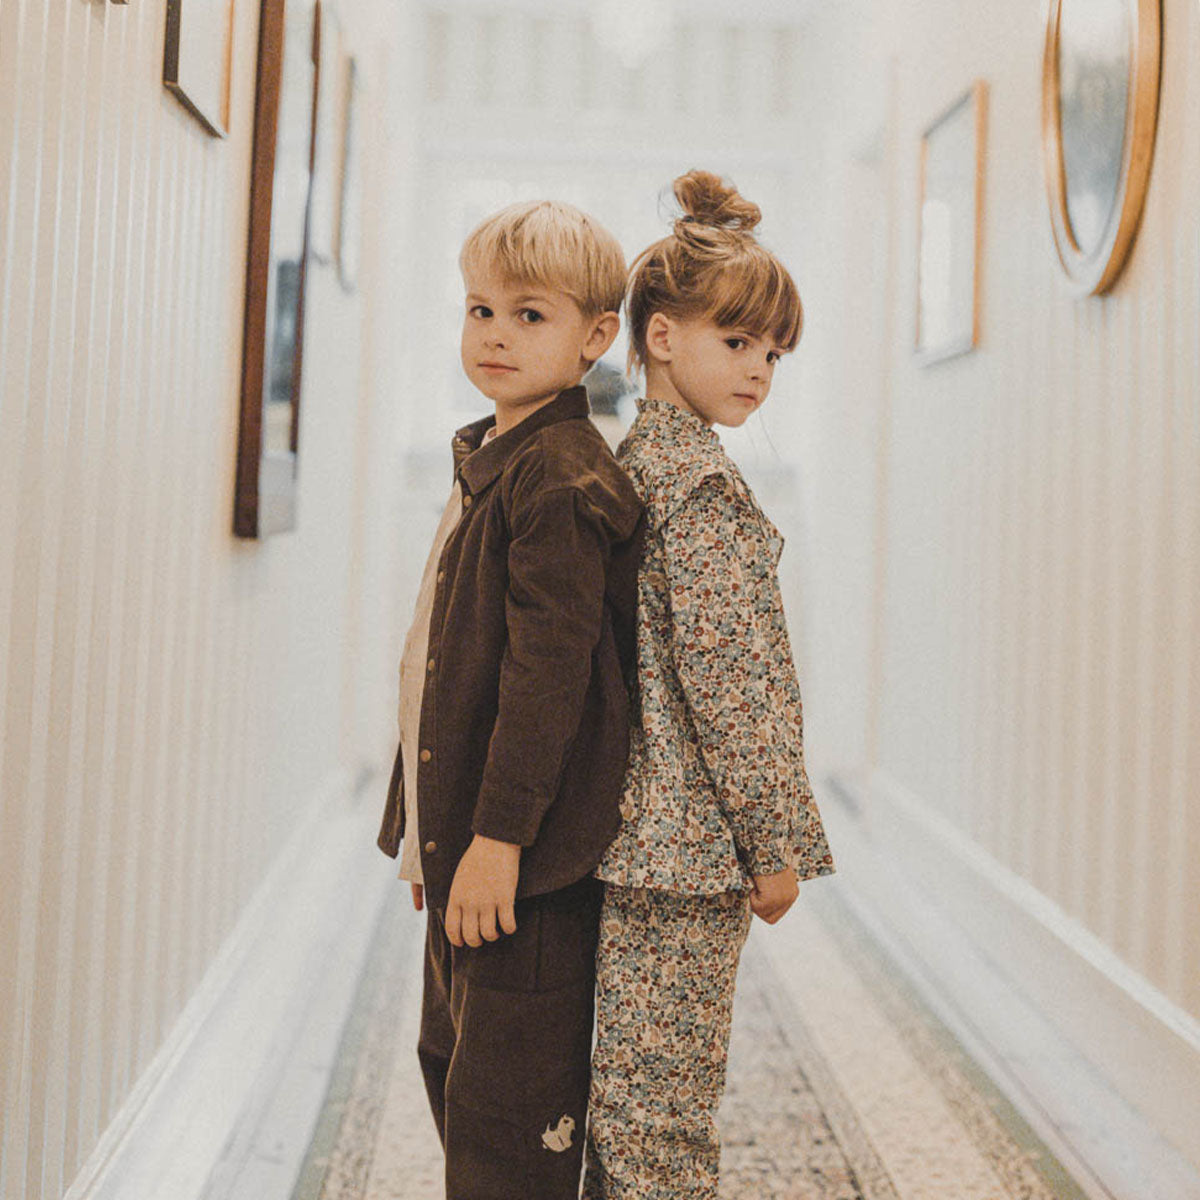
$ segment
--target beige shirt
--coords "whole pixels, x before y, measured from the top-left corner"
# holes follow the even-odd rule
[[[413,620],[406,638],[400,665],[400,688],[399,721],[404,779],[405,829],[398,878],[416,883],[423,883],[417,811],[417,774],[420,720],[426,672],[431,615],[438,565],[444,548],[463,512],[461,487],[457,478],[438,526],[420,584]]]

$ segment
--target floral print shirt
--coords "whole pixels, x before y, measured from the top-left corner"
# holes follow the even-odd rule
[[[801,701],[776,572],[784,540],[762,510],[714,431],[698,417],[662,400],[638,400],[638,416],[617,454],[646,507],[648,530],[638,583],[637,676],[629,761],[621,800],[622,826],[596,873],[611,883],[693,894],[709,894],[749,888],[751,876],[776,873],[792,866],[801,880],[833,872],[832,857],[803,763]]]

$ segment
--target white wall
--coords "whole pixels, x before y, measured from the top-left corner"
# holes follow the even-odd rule
[[[1200,97],[1194,67],[1200,52],[1200,14],[1192,0],[1165,0],[1166,53],[1158,143],[1143,226],[1126,274],[1107,298],[1075,299],[1060,274],[1050,233],[1039,140],[1045,4],[856,1],[822,8],[803,39],[800,152],[810,179],[797,193],[811,326],[800,351],[807,387],[793,427],[804,458],[811,602],[805,618],[807,749],[817,773],[872,767],[916,802],[933,828],[943,820],[985,852],[1013,886],[1029,883],[1110,971],[1128,966],[1133,987],[1195,1041],[1200,998],[1200,604],[1200,208]],[[913,359],[918,143],[923,128],[978,77],[990,85],[981,347],[965,357],[923,369]],[[1017,950],[999,943],[987,949],[1003,961]]]
[[[4,0],[0,5],[0,812],[0,1096],[4,1113],[0,1197],[59,1197],[147,1067],[288,835],[315,802],[345,796],[361,765],[381,765],[393,723],[396,563],[379,520],[393,505],[397,423],[387,410],[399,371],[394,325],[398,215],[410,188],[397,164],[409,150],[402,6],[385,2],[339,6],[364,75],[365,222],[360,291],[346,295],[327,266],[311,274],[301,434],[298,531],[255,544],[231,537],[258,8],[252,0],[236,2],[231,134],[214,141],[161,85],[165,4]]]

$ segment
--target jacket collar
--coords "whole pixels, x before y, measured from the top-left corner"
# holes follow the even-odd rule
[[[586,418],[590,411],[586,388],[582,385],[576,385],[563,391],[554,399],[525,418],[512,428],[481,445],[487,430],[495,425],[495,416],[490,416],[458,429],[452,443],[455,468],[467,492],[474,494],[487,487],[499,476],[511,455],[532,435],[541,429],[562,420]]]

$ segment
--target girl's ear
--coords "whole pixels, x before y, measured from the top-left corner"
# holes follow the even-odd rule
[[[661,312],[653,312],[647,323],[645,337],[647,352],[652,360],[663,363],[670,362],[672,358],[671,340],[672,324],[669,318]]]
[[[610,311],[602,314],[593,322],[582,351],[582,357],[587,361],[593,363],[599,360],[611,346],[619,331],[620,321],[618,313]]]

